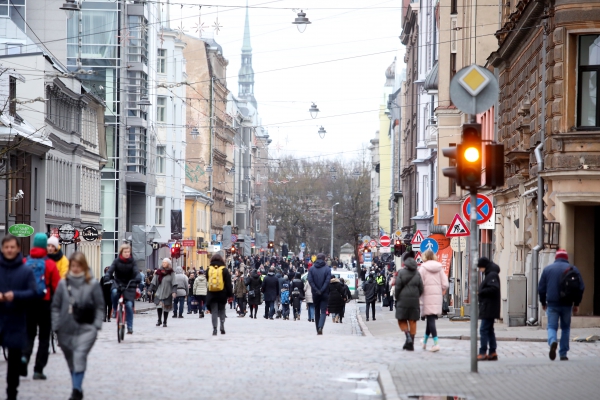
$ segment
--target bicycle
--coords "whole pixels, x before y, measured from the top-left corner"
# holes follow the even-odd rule
[[[125,335],[126,319],[126,311],[125,304],[123,296],[123,292],[128,289],[132,282],[135,283],[135,280],[131,280],[123,289],[123,287],[119,287],[121,295],[119,298],[118,304],[116,312],[117,331],[118,341],[119,343],[124,340]],[[139,288],[136,288],[136,300],[140,297],[141,293],[140,294]],[[135,313],[135,300],[133,303],[133,309]]]

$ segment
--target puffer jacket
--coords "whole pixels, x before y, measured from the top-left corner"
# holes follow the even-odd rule
[[[249,287],[249,290],[254,292],[254,296],[248,296],[248,305],[258,305],[262,303],[261,298],[261,290],[262,282],[260,277],[258,274],[257,270],[253,270],[250,275],[250,276],[246,278],[244,283]]]
[[[417,321],[420,317],[420,305],[419,300],[424,290],[424,288],[420,273],[417,270],[417,264],[413,258],[407,258],[404,263],[406,268],[399,271],[395,281],[394,287],[396,302],[396,311],[395,315],[397,320],[406,320]]]
[[[304,297],[307,304],[312,304],[313,302],[312,290],[310,285],[308,281],[307,280],[304,284],[304,291],[305,295]]]
[[[177,297],[185,297],[188,293],[188,279],[183,272],[182,268],[181,267],[177,267],[176,272],[173,283],[175,285],[177,285]]]
[[[343,286],[338,278],[332,278],[330,281],[329,289],[328,308],[329,312],[337,314],[342,312],[344,307],[345,301],[345,291]]]
[[[206,296],[208,291],[207,285],[207,281],[206,276],[202,273],[196,278],[194,282],[193,291],[194,295],[199,296]]]
[[[422,315],[440,315],[442,312],[443,294],[449,285],[448,279],[443,269],[442,264],[437,261],[430,260],[423,263],[419,269],[423,283],[424,290],[421,297],[422,311]]]

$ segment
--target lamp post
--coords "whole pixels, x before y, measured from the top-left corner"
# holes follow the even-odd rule
[[[341,203],[337,202],[332,206],[331,219],[331,239],[330,252],[330,256],[333,260],[333,251],[334,231],[334,208]]]

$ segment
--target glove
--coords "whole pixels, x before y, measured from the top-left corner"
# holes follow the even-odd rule
[[[319,295],[321,295],[322,294],[320,290],[316,290],[316,294]]]

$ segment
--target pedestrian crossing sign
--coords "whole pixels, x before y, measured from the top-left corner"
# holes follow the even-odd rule
[[[460,214],[456,214],[452,222],[448,228],[446,235],[447,238],[456,237],[470,236],[470,231],[468,227],[459,215]]]
[[[424,239],[424,237],[420,230],[417,230],[411,241],[411,244],[414,245],[420,246],[420,245]]]

